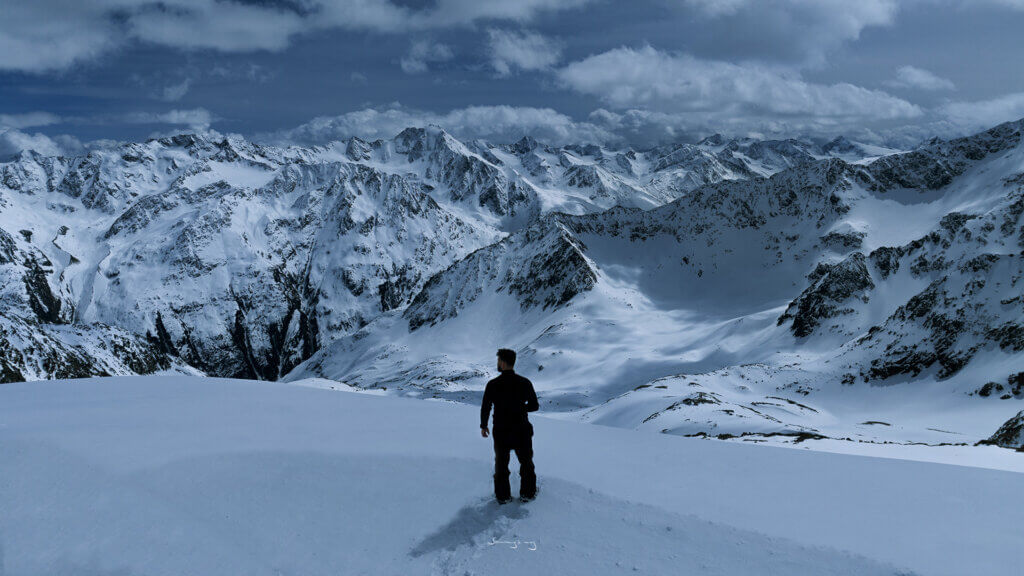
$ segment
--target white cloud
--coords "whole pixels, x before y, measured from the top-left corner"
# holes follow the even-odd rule
[[[909,88],[929,91],[950,90],[954,90],[955,86],[953,82],[949,80],[938,76],[927,70],[908,65],[897,69],[896,78],[886,83],[887,85],[902,88]]]
[[[989,0],[997,5],[1001,5],[1010,8],[1020,10],[1024,10],[1024,0]]]
[[[569,64],[557,72],[558,79],[565,87],[597,98],[616,108],[640,108],[677,115],[688,114],[703,122],[794,123],[816,122],[822,125],[840,125],[871,121],[914,118],[922,115],[922,110],[916,105],[881,91],[871,90],[846,83],[825,85],[805,81],[795,72],[783,69],[698,59],[686,54],[671,54],[646,46],[639,49],[619,48]]]
[[[160,5],[144,2],[128,18],[127,25],[133,36],[145,41],[177,48],[214,49],[226,52],[243,52],[257,50],[279,51],[287,47],[292,36],[306,30],[309,26],[303,17],[294,12],[257,5],[203,0],[166,0]]]
[[[707,15],[712,17],[716,17],[736,14],[739,10],[743,8],[748,4],[748,0],[684,0],[685,4],[697,9]]]
[[[214,66],[204,73],[210,77],[226,79],[245,79],[251,82],[258,83],[264,83],[272,79],[275,75],[275,73],[263,66],[249,62],[250,63],[235,64],[229,65],[219,64]]]
[[[941,106],[938,111],[941,117],[964,132],[970,132],[986,129],[1004,122],[1024,119],[1024,92],[1008,94],[997,98],[979,101],[968,101],[952,102]]]
[[[561,46],[556,42],[538,34],[530,32],[517,32],[494,29],[489,29],[488,34],[491,63],[498,75],[507,76],[516,68],[529,71],[545,70],[550,68],[559,62],[561,55]]]
[[[480,20],[505,20],[517,22],[525,22],[531,20],[541,13],[576,9],[594,1],[592,0],[438,0],[435,8],[431,11],[414,16],[413,21],[417,26],[435,27],[470,24]]]
[[[578,122],[567,116],[549,108],[502,106],[474,106],[438,113],[407,108],[396,104],[384,109],[368,108],[336,116],[316,118],[294,129],[260,136],[256,138],[284,143],[321,144],[356,136],[369,140],[393,137],[407,127],[440,126],[457,137],[464,139],[481,138],[498,142],[510,142],[527,135],[554,144],[577,142],[604,142],[616,139],[613,134],[589,122]]]
[[[165,124],[185,126],[192,130],[201,131],[206,130],[215,118],[208,110],[202,108],[180,110],[176,109],[165,112],[132,112],[110,119],[110,121],[134,124]]]
[[[60,123],[61,119],[56,115],[46,112],[38,111],[20,114],[0,114],[0,128],[10,128],[19,129],[42,126],[46,126]]]
[[[429,70],[429,64],[449,61],[454,57],[454,53],[450,47],[441,43],[437,43],[427,40],[418,40],[413,42],[406,56],[401,59],[400,64],[403,71],[409,74],[414,74],[423,73]]]
[[[65,135],[57,136],[52,138],[40,133],[30,134],[14,129],[0,129],[0,160],[27,150],[32,150],[45,156],[67,155],[76,153],[82,150],[83,146],[75,137]]]
[[[899,0],[685,0],[684,5],[697,10],[701,14],[711,19],[728,19],[732,30],[743,35],[743,39],[759,51],[785,51],[792,46],[807,65],[822,66],[828,53],[847,42],[858,39],[862,31],[869,27],[888,26],[894,23],[900,8]],[[765,57],[754,54],[750,56],[769,60],[771,53]]]
[[[72,136],[62,135],[50,137],[40,133],[32,134],[21,131],[25,128],[58,125],[99,125],[122,124],[144,124],[182,126],[195,131],[206,131],[216,118],[213,114],[204,108],[174,109],[162,112],[147,112],[139,111],[113,115],[79,116],[70,116],[62,117],[46,112],[36,112],[14,115],[0,114],[0,130],[3,134],[4,144],[2,149],[8,153],[12,150],[34,149],[40,153],[51,154],[74,152],[82,149],[83,144]]]
[[[185,78],[182,82],[166,86],[162,90],[160,96],[163,101],[174,102],[180,100],[190,89],[192,81],[190,78]]]

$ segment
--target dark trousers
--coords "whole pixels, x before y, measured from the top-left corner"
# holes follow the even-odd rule
[[[511,491],[509,479],[510,473],[509,467],[510,457],[510,452],[514,450],[520,465],[520,496],[533,497],[536,492],[536,478],[533,461],[532,438],[532,427],[521,431],[501,432],[497,431],[493,434],[495,455],[494,489],[496,498],[501,499],[507,499],[511,497]]]

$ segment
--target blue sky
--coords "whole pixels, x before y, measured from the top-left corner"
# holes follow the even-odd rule
[[[0,0],[0,155],[31,147],[44,152],[73,152],[103,140],[134,140],[173,132],[209,130],[275,142],[316,143],[349,136],[389,137],[408,125],[437,123],[462,137],[508,141],[529,133],[553,143],[581,141],[643,147],[669,141],[691,141],[708,134],[829,138],[842,133],[866,141],[906,145],[934,135],[954,137],[1024,115],[1024,0],[636,0],[628,3],[605,0],[161,0]]]

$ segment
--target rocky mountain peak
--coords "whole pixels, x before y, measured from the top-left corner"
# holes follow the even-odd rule
[[[719,133],[714,134],[704,138],[698,142],[698,146],[713,146],[711,147],[723,146],[726,142],[725,137]]]
[[[515,154],[526,154],[534,150],[540,146],[539,142],[535,139],[529,136],[523,136],[520,140],[509,146],[509,151]]]
[[[822,151],[828,154],[836,153],[837,154],[845,154],[857,152],[859,148],[854,143],[850,141],[844,136],[838,136],[822,146]]]

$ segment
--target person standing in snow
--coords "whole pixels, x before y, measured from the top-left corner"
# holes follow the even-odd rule
[[[488,438],[488,423],[492,405],[494,409],[493,428],[493,437],[495,456],[494,489],[496,498],[501,505],[512,499],[509,478],[510,451],[514,450],[520,465],[520,499],[525,502],[534,498],[537,490],[532,447],[533,428],[526,413],[539,410],[539,403],[531,381],[515,372],[513,368],[516,358],[515,350],[502,348],[497,351],[497,368],[501,374],[486,384],[481,409],[481,436]]]

